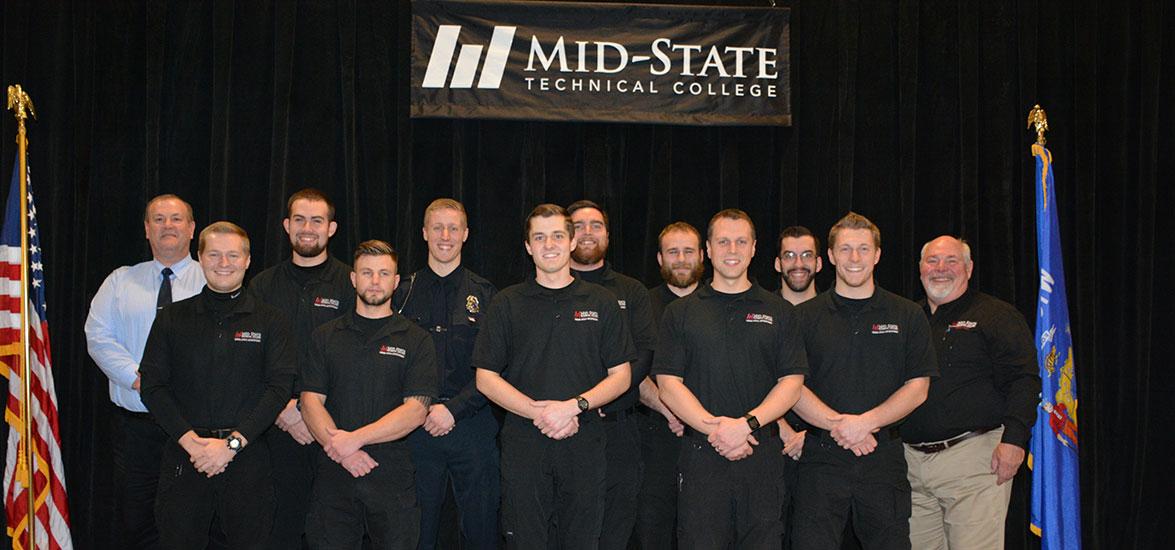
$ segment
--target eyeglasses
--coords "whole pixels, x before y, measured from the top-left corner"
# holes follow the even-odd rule
[[[797,257],[802,261],[810,261],[814,260],[816,256],[813,251],[805,251],[797,255],[797,254],[791,251],[786,251],[780,256],[784,260],[788,260],[793,261],[797,259]]]

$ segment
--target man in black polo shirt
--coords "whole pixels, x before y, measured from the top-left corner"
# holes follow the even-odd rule
[[[637,516],[637,497],[641,484],[642,474],[640,450],[640,434],[635,413],[640,397],[640,387],[648,376],[655,337],[648,290],[637,280],[614,271],[604,259],[609,245],[608,216],[597,203],[581,199],[567,207],[574,226],[576,245],[571,254],[571,271],[577,278],[603,286],[614,294],[630,331],[637,356],[631,364],[631,381],[627,390],[614,401],[599,409],[607,439],[607,461],[605,511],[599,549],[605,550],[623,550],[627,547]]]
[[[334,205],[326,195],[312,187],[295,192],[287,201],[287,217],[282,221],[292,248],[292,257],[259,273],[250,281],[249,292],[258,299],[282,311],[292,323],[292,335],[299,363],[303,360],[313,329],[354,309],[348,265],[328,255],[327,247],[329,240],[337,230]],[[269,441],[274,459],[274,479],[277,490],[277,510],[274,529],[268,545],[269,550],[287,550],[301,547],[317,449],[298,409],[295,394],[291,396],[275,424],[282,432],[275,432]]]
[[[640,388],[642,405],[638,416],[641,433],[641,455],[643,466],[643,478],[638,500],[639,504],[634,538],[642,550],[669,549],[675,548],[677,505],[677,466],[684,426],[662,401],[658,388],[650,376],[642,382]],[[659,325],[665,306],[696,291],[704,271],[700,232],[690,224],[679,221],[666,226],[659,235],[659,248],[656,257],[664,283],[650,290],[650,303],[655,327]]]
[[[927,321],[916,305],[875,285],[872,272],[881,255],[880,231],[867,218],[851,212],[833,226],[829,234],[829,258],[836,270],[835,288],[798,306],[811,373],[794,411],[810,426],[799,464],[798,481],[793,500],[792,545],[796,550],[840,548],[846,521],[851,513],[856,536],[869,548],[909,548],[910,490],[897,423],[925,400],[930,378],[938,374]]]
[[[267,432],[290,394],[295,368],[288,325],[280,312],[243,292],[242,283],[250,261],[248,236],[242,228],[228,222],[216,222],[199,234],[199,258],[207,283],[201,294],[159,310],[151,330],[140,367],[142,398],[173,443],[164,446],[155,510],[163,548],[205,549],[214,530],[219,541],[234,549],[263,548],[273,524],[274,496]]]
[[[636,358],[630,335],[614,295],[600,286],[574,278],[569,269],[570,254],[574,246],[574,227],[564,208],[545,203],[535,208],[525,222],[525,246],[536,266],[535,278],[503,290],[494,298],[475,346],[474,361],[478,389],[509,412],[500,436],[502,452],[503,531],[508,548],[534,549],[551,547],[597,549],[604,514],[605,434],[597,410],[622,394],[630,385],[630,362]]]
[[[436,394],[437,372],[434,346],[427,333],[400,315],[394,315],[390,301],[399,280],[395,251],[385,242],[373,240],[361,243],[356,249],[351,277],[355,291],[355,311],[315,329],[303,373],[301,401],[305,421],[326,454],[319,457],[305,533],[311,548],[360,548],[366,534],[373,549],[416,549],[420,520],[416,499],[411,452],[403,438],[425,422],[429,404]]]
[[[782,444],[778,438],[775,422],[796,402],[807,368],[791,306],[780,298],[750,282],[746,273],[755,251],[754,225],[742,210],[726,209],[713,216],[708,227],[707,252],[714,267],[714,279],[688,297],[669,304],[664,310],[653,368],[663,401],[688,426],[679,461],[678,539],[682,548],[778,548],[784,531],[783,513],[784,493]]]
[[[421,510],[421,528],[420,550],[430,550],[437,546],[443,506],[450,479],[460,517],[458,523],[467,548],[495,549],[499,546],[498,512],[500,497],[500,475],[497,442],[498,423],[484,396],[477,390],[471,363],[473,347],[483,315],[496,291],[492,283],[462,266],[462,248],[469,234],[466,212],[462,204],[452,199],[441,198],[432,202],[425,210],[423,232],[428,248],[428,266],[415,273],[397,289],[392,302],[396,311],[430,333],[435,344],[440,385],[438,402],[431,405],[424,425],[409,436],[416,468],[416,487]]]
[[[1001,549],[1004,545],[1004,529],[1013,479],[1024,460],[1041,387],[1032,335],[1023,316],[1012,305],[968,287],[973,267],[969,246],[958,238],[943,236],[926,243],[921,251],[920,275],[927,298],[922,305],[929,320],[942,376],[931,385],[927,401],[910,415],[901,430],[912,491],[911,542],[912,548]]]

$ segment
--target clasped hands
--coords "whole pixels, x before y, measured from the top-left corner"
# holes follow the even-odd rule
[[[313,442],[314,438],[305,424],[301,413],[297,408],[297,399],[290,399],[275,421],[275,424],[278,428],[287,433],[300,445],[307,445]]]
[[[327,428],[328,440],[323,445],[323,449],[330,458],[342,466],[354,477],[358,478],[366,475],[379,465],[369,454],[362,450],[365,442],[354,432],[332,428]]]
[[[750,427],[746,420],[741,418],[736,418],[724,417],[711,417],[703,421],[706,425],[714,426],[707,439],[716,452],[728,460],[735,461],[743,459],[753,454],[754,449],[759,443],[753,435]]]
[[[841,447],[852,452],[858,457],[866,455],[874,451],[878,443],[873,434],[879,431],[879,427],[874,425],[866,415],[836,414],[826,418],[830,424],[830,433],[836,443]]]
[[[544,435],[552,439],[559,440],[565,439],[574,435],[578,432],[580,411],[576,399],[563,401],[543,400],[531,402],[533,423]]]
[[[206,438],[198,436],[194,431],[189,431],[181,437],[179,442],[181,446],[189,455],[189,460],[198,471],[209,478],[224,472],[236,453],[228,448],[227,443],[224,439],[216,438]]]

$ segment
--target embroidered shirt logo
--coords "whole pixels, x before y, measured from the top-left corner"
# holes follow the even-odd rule
[[[340,306],[340,301],[336,299],[321,297],[315,297],[313,304],[316,307],[320,307],[338,310]]]
[[[948,328],[952,330],[968,330],[975,329],[978,325],[978,323],[974,321],[957,321],[951,324]]]
[[[899,334],[899,325],[895,324],[872,324],[872,334]]]
[[[625,310],[626,308],[626,300],[617,300],[618,305],[621,310]]]
[[[392,356],[400,358],[405,358],[406,354],[406,350],[402,348],[398,347],[385,345],[381,345],[379,349],[379,354],[382,355]]]
[[[251,331],[237,331],[234,335],[234,341],[243,342],[260,343],[263,335],[259,332]]]
[[[774,321],[773,316],[765,314],[755,313],[748,313],[745,320],[748,323],[762,323],[770,325],[773,325]]]
[[[591,310],[584,310],[580,311],[575,311],[573,316],[573,320],[577,322],[582,321],[599,321],[599,315],[597,311]]]

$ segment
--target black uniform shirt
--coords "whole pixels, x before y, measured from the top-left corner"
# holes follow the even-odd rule
[[[291,322],[297,360],[302,363],[313,331],[324,323],[354,310],[355,302],[355,291],[350,281],[350,266],[330,256],[323,264],[307,268],[295,265],[290,258],[257,274],[248,285],[249,292],[257,298],[283,312]]]
[[[615,296],[600,286],[577,279],[562,289],[548,289],[531,280],[511,286],[498,293],[489,309],[474,349],[473,367],[497,372],[517,389],[534,400],[569,400],[593,388],[607,376],[607,370],[635,359],[631,338]],[[509,414],[507,424],[519,421],[515,415]]]
[[[290,396],[295,368],[293,347],[289,341],[289,325],[282,313],[240,290],[233,299],[205,287],[200,294],[159,310],[149,335],[140,368],[142,397],[157,421],[174,441],[193,428],[212,429],[236,428],[249,442],[254,442],[275,420]]]
[[[573,274],[588,282],[599,284],[613,293],[630,330],[637,358],[631,363],[632,375],[630,388],[617,399],[603,407],[605,414],[628,409],[637,405],[639,401],[639,385],[650,373],[652,351],[655,343],[655,328],[653,324],[648,290],[637,280],[612,270],[608,264],[601,268],[590,271],[579,271],[571,270]]]
[[[436,397],[437,375],[435,350],[428,333],[413,324],[401,315],[370,321],[352,312],[314,330],[303,372],[302,390],[326,395],[325,407],[339,429],[352,431],[374,422],[401,405],[406,397],[415,396]],[[400,448],[404,444],[403,439],[364,447],[369,453]]]
[[[858,414],[868,411],[885,401],[907,381],[919,377],[937,377],[938,369],[926,318],[916,304],[876,286],[873,297],[861,300],[852,300],[839,296],[831,289],[797,306],[811,373],[804,384],[833,410],[847,414]]]
[[[912,443],[941,441],[968,431],[1005,425],[1002,441],[1024,448],[1028,443],[1036,412],[1036,405],[1041,387],[1032,335],[1023,316],[1011,305],[981,292],[969,290],[956,300],[939,306],[933,315],[923,301],[924,314],[928,316],[941,374],[930,387],[927,401],[912,413],[902,427],[903,440]]]
[[[673,293],[668,284],[664,283],[649,290],[650,305],[650,309],[654,325],[654,336],[656,336],[663,314],[664,308],[670,303],[682,298]]]
[[[760,404],[781,377],[795,374],[806,375],[808,368],[793,307],[781,298],[755,285],[743,293],[729,294],[717,292],[709,285],[702,285],[691,295],[665,306],[652,373],[682,377],[686,385],[710,414],[738,418]]]
[[[415,272],[407,281],[402,281],[393,298],[394,309],[431,334],[435,347],[438,368],[439,400],[444,403],[456,420],[471,417],[487,404],[487,399],[476,389],[475,372],[471,365],[473,348],[484,312],[497,290],[488,280],[460,266],[446,277],[440,277],[428,267]]]

